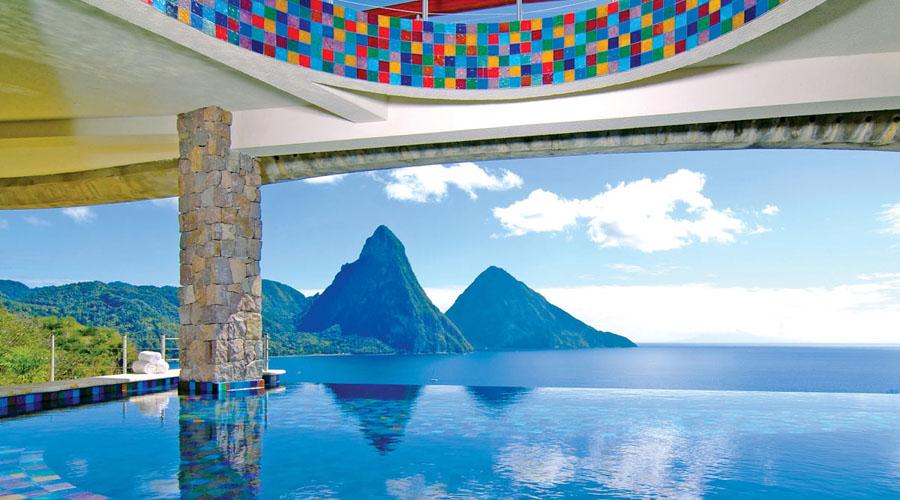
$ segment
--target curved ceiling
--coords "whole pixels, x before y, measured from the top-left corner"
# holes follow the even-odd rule
[[[781,25],[816,6],[825,0],[601,0],[591,9],[520,21],[464,24],[434,22],[386,16],[317,0],[230,0],[181,2],[177,0],[143,0],[161,13],[210,36],[263,57],[272,58],[302,70],[312,70],[308,78],[325,84],[383,94],[445,99],[513,99],[575,92],[641,79],[701,61],[739,45]]]
[[[514,89],[427,89],[362,81],[291,64],[233,45],[159,12],[142,0],[3,0],[0,4],[0,199],[4,208],[31,206],[62,206],[75,203],[98,203],[171,195],[178,148],[175,115],[212,104],[233,111],[232,148],[278,165],[287,161],[293,166],[268,177],[273,181],[479,155],[486,140],[496,158],[526,156],[528,146],[547,137],[553,155],[577,150],[581,134],[635,137],[633,130],[648,130],[665,143],[669,127],[694,127],[698,124],[749,123],[763,119],[900,110],[900,11],[895,0],[786,0],[740,28],[680,54],[628,70],[582,80]],[[836,141],[818,131],[772,129],[774,136],[790,138],[796,148],[815,138],[824,147],[861,147],[896,151],[898,141],[896,111],[891,111],[885,122],[865,125],[866,134]],[[747,142],[720,131],[713,147],[789,147],[778,141]],[[230,5],[236,0],[192,0],[201,5]],[[694,146],[682,140],[683,147],[711,147],[707,141]],[[575,137],[573,141],[554,143],[559,137]],[[689,2],[662,0],[662,6]],[[277,7],[283,0],[264,0]],[[87,187],[77,196],[79,181]]]

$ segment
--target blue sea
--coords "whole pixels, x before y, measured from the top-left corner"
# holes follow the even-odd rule
[[[683,389],[741,391],[892,393],[900,393],[900,347],[842,347],[649,344],[638,348],[508,352],[480,352],[463,355],[383,356],[317,356],[282,358],[272,362],[273,366],[287,370],[288,381],[401,384],[483,385],[521,387],[573,387],[651,389]]]
[[[180,398],[172,392],[0,421],[0,496],[40,484],[55,485],[46,498],[90,498],[90,494],[117,498],[743,498],[900,498],[900,348],[684,346],[656,345],[630,349],[497,353],[444,356],[338,356],[274,358],[271,366],[288,370],[284,387],[263,394],[217,400]]]

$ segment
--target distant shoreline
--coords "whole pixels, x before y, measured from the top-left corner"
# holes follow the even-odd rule
[[[900,349],[900,344],[823,344],[801,343],[692,343],[648,342],[639,344],[638,347],[706,348],[733,348],[737,347],[756,348],[763,347],[776,348],[780,347],[789,348],[805,347],[810,348],[844,348],[867,349]],[[548,352],[587,351],[630,351],[635,348],[601,347],[599,348],[565,349],[530,349],[490,351],[486,350],[479,350],[463,353],[331,353],[293,354],[270,356],[270,358],[309,357],[391,356],[461,356],[482,353],[491,353],[495,354],[525,352],[533,353]]]

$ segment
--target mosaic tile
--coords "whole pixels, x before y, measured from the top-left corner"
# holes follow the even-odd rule
[[[80,490],[75,486],[65,481],[46,466],[43,457],[43,452],[21,449],[0,447],[0,456],[10,463],[0,466],[0,500],[8,500],[29,498],[98,500],[107,498],[102,496]]]
[[[269,373],[264,373],[263,378],[265,386],[267,389],[279,387],[281,383],[279,374]]]
[[[619,73],[678,55],[735,30],[776,8],[788,0],[608,0],[591,9],[548,17],[507,22],[462,24],[425,21],[381,16],[318,0],[142,0],[162,13],[222,41],[287,63],[354,79],[406,87],[449,89],[487,89],[537,87],[599,77]]]
[[[178,377],[170,378],[83,388],[76,388],[53,392],[22,395],[0,398],[0,418],[9,417],[40,411],[80,405],[80,404],[101,402],[124,398],[124,397],[172,390],[176,388],[178,383]]]
[[[210,396],[182,398],[180,402],[179,423],[180,466],[179,481],[181,498],[258,498],[260,486],[260,468],[262,448],[262,432],[267,402],[250,391],[239,391],[236,396],[223,400]]]
[[[249,381],[240,381],[224,383],[203,382],[191,381],[181,381],[178,385],[179,393],[183,395],[193,396],[198,395],[209,395],[225,397],[228,393],[241,392],[248,392],[261,394],[265,388],[265,380],[251,380]]]

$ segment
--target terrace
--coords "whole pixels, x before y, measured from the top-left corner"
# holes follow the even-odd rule
[[[259,260],[262,237],[259,186],[318,176],[446,161],[614,152],[754,148],[847,148],[892,151],[900,150],[900,42],[893,0],[596,1],[566,8],[562,3],[445,1],[413,3],[368,5],[300,0],[257,1],[75,0],[63,2],[13,2],[6,4],[0,34],[4,47],[0,121],[0,209],[62,207],[179,196],[181,234],[181,382],[203,382],[215,391],[235,383],[262,379]]]

